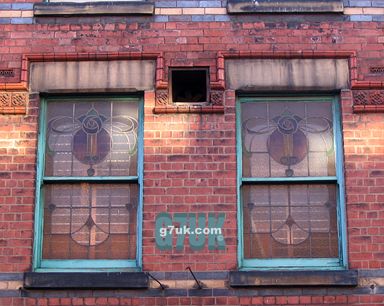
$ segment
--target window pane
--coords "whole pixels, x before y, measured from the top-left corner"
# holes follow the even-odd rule
[[[78,101],[56,100],[48,103],[47,116],[45,171],[45,176],[84,176],[88,177],[95,176],[137,176],[137,138],[138,116],[138,103],[130,103],[109,99],[82,99]]]
[[[44,186],[45,205],[44,210],[44,228],[43,259],[134,259],[136,254],[136,225],[138,190],[137,184],[96,184],[82,183],[80,184],[54,184]]]
[[[338,244],[336,198],[336,189],[334,185],[247,185],[242,187],[244,234],[244,258],[325,258],[338,257]]]
[[[243,177],[273,177],[312,176],[335,176],[335,159],[333,131],[332,106],[331,102],[289,102],[273,101],[271,102],[254,102],[242,103],[242,132],[243,154]]]

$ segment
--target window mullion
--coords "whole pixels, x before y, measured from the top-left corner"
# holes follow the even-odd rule
[[[328,183],[336,183],[338,180],[336,176],[330,176],[326,177],[301,177],[279,178],[280,177],[272,178],[258,178],[254,177],[250,178],[242,178],[242,184],[269,184],[273,183],[277,184],[282,183],[282,184],[297,183],[323,183],[321,182]]]
[[[138,176],[121,176],[99,177],[60,177],[48,176],[43,178],[43,182],[46,183],[66,183],[79,182],[100,183],[112,183],[125,182],[123,183],[130,182],[138,182],[139,178]]]

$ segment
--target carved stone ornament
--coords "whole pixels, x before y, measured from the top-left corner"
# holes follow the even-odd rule
[[[25,114],[26,112],[26,107],[28,102],[29,96],[27,92],[16,92],[0,91],[0,114]]]
[[[224,93],[224,91],[218,90],[212,90],[210,93],[210,101],[212,105],[223,105]]]
[[[354,105],[384,105],[384,90],[354,90],[353,93]]]
[[[169,104],[169,100],[168,89],[160,89],[156,91],[156,106],[165,106]]]

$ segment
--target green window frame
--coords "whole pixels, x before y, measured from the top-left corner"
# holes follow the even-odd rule
[[[84,96],[61,95],[42,97],[40,112],[37,165],[34,241],[33,272],[64,272],[135,271],[140,270],[142,265],[141,252],[143,179],[143,101],[141,96],[131,95],[90,95]],[[66,125],[62,124],[60,128],[64,136],[59,135],[54,137],[67,137],[67,140],[50,140],[47,135],[53,128],[54,121],[51,117],[56,114],[62,117],[54,117],[58,126],[67,119],[73,122]],[[70,148],[65,152],[60,150],[64,160],[54,160],[56,152],[52,153],[51,146],[64,145]],[[62,241],[71,250],[64,254],[53,255]],[[124,251],[112,251],[121,249],[113,246],[124,245],[126,241],[130,242]],[[95,134],[95,122],[103,127],[103,134],[99,131]],[[55,209],[55,221],[51,221],[50,209]],[[73,127],[78,129],[67,136],[67,131]],[[45,242],[54,251],[45,251]],[[64,161],[64,167],[52,166]],[[102,250],[96,248],[106,242]],[[128,153],[135,157],[131,159],[127,157]],[[132,152],[128,151],[128,146],[132,147]],[[66,170],[68,164],[72,170]],[[122,156],[120,161],[116,156]],[[116,159],[121,163],[116,165]],[[63,109],[61,114],[61,107],[70,109]],[[75,249],[82,250],[76,253]],[[88,129],[84,132],[85,125]]]
[[[238,220],[238,235],[239,239],[238,250],[238,265],[240,270],[340,270],[347,269],[347,255],[346,236],[344,180],[342,138],[339,101],[336,95],[260,95],[244,94],[237,97],[236,113],[237,153],[237,168]],[[300,102],[305,108],[305,114],[307,114],[307,108],[313,107],[328,108],[332,128],[328,132],[333,140],[332,149],[334,156],[332,175],[317,175],[312,175],[309,160],[306,166],[307,175],[296,175],[288,165],[284,175],[275,170],[271,170],[271,161],[275,154],[275,161],[279,152],[277,142],[284,138],[271,127],[257,130],[258,121],[263,120],[262,110],[265,104],[265,109],[273,109],[266,111],[268,120],[282,117],[274,117],[279,111],[284,112],[282,108],[283,103],[294,109],[301,109]],[[314,211],[319,210],[319,214],[327,215],[324,208],[313,206],[309,196],[311,188],[319,194],[331,194],[333,206],[332,215],[336,222],[337,232],[333,230],[333,241],[333,245],[337,245],[337,250],[333,252],[338,254],[331,256],[307,256],[315,252],[310,249],[304,256],[300,256],[300,252],[292,251],[294,246],[290,249],[289,247],[281,248],[282,251],[273,251],[273,255],[262,255],[256,251],[252,254],[253,250],[259,250],[264,248],[268,251],[274,249],[278,250],[287,241],[287,234],[294,226],[299,227],[299,222],[290,216],[296,209],[296,218],[300,219],[300,208],[292,208],[293,198],[299,198],[297,191],[294,196],[292,191],[296,188],[307,190],[301,205],[307,205],[308,220],[304,220],[304,224],[314,224],[322,218],[312,217]],[[263,134],[268,130],[269,134],[264,139],[266,150],[259,155],[252,151],[247,151],[247,145],[259,146],[258,142],[251,143],[249,139],[256,142],[255,138],[246,138],[250,127],[245,130],[245,121],[255,115],[259,116],[253,124],[252,131],[256,136]],[[317,225],[309,225],[305,230],[310,233],[302,239],[315,241],[315,229]],[[243,154],[248,154],[254,156],[255,170],[248,170],[252,165]],[[303,143],[310,153],[309,140],[301,141],[297,138],[291,143]],[[290,225],[287,221],[282,225],[273,225],[276,220],[290,220]],[[257,206],[253,203],[248,203],[252,191]],[[262,173],[266,167],[266,175],[253,175],[245,172]],[[282,201],[277,198],[285,193],[289,195]],[[289,205],[289,211],[285,208],[275,208],[279,205]],[[279,234],[280,228],[287,228],[286,232]],[[289,238],[290,243],[294,244],[296,238]],[[315,249],[317,245],[313,242],[311,248]],[[256,206],[256,213],[252,216],[252,212]],[[306,132],[300,132],[303,139]],[[259,230],[259,237],[253,234]],[[302,150],[298,150],[296,154],[302,154]],[[329,221],[329,224],[335,224],[335,221]],[[317,190],[328,190],[324,193]],[[263,233],[262,228],[268,227]],[[278,126],[275,121],[272,126]],[[303,242],[299,239],[297,245]],[[283,255],[279,256],[278,252],[282,252]],[[286,143],[282,147],[286,150]],[[278,173],[272,176],[271,172]],[[279,196],[270,196],[277,193]],[[288,204],[277,204],[283,202]],[[268,204],[259,204],[264,202]],[[257,243],[252,244],[255,240]],[[295,151],[291,148],[291,152]],[[329,209],[329,217],[331,209]],[[323,224],[327,223],[323,220]]]

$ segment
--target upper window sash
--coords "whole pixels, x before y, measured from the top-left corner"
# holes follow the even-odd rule
[[[341,134],[340,123],[336,98],[327,96],[305,97],[273,97],[245,96],[239,98],[237,128],[239,141],[238,146],[238,175],[242,182],[307,182],[311,181],[316,182],[338,181],[343,175],[342,160],[339,138]],[[300,114],[282,109],[285,103],[293,106],[305,103],[321,109],[322,102],[330,105],[331,112],[328,117],[314,114],[315,110],[302,110]],[[291,138],[291,145],[285,143],[286,154],[279,154],[279,146],[284,146],[284,133]],[[252,168],[250,159],[253,154],[258,160]],[[242,108],[246,104],[250,104],[250,110],[243,113]],[[290,127],[295,130],[294,135],[289,131]],[[311,159],[317,164],[311,167]],[[272,105],[274,106],[274,110],[267,109]],[[299,150],[293,147],[300,145]],[[315,144],[318,148],[313,150]],[[245,129],[246,133],[242,134]]]

